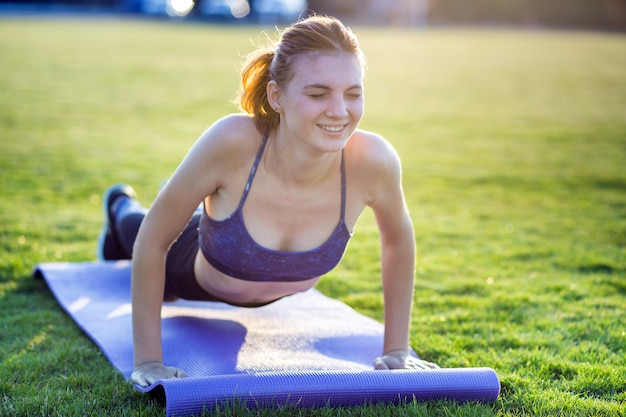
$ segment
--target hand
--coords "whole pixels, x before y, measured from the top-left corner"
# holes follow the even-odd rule
[[[440,367],[433,363],[422,360],[409,355],[407,351],[399,349],[387,353],[383,356],[376,358],[374,362],[374,368],[377,370],[402,369],[424,370],[431,369],[436,369]]]
[[[161,361],[149,361],[137,366],[131,375],[130,380],[133,383],[142,387],[147,387],[162,379],[181,378],[187,377],[185,373],[182,369],[180,369],[173,367],[165,367]]]

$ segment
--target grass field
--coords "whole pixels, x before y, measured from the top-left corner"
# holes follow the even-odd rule
[[[411,339],[418,354],[445,367],[491,366],[502,381],[502,395],[494,404],[410,403],[406,405],[314,410],[247,411],[236,407],[221,410],[215,415],[390,416],[626,416],[626,44],[624,35],[577,32],[495,30],[437,30],[415,31],[356,28],[368,58],[366,115],[361,127],[382,133],[395,145],[403,160],[405,189],[414,222],[418,246],[416,290]],[[57,305],[45,285],[30,278],[32,269],[39,262],[93,260],[101,221],[100,194],[110,183],[131,182],[147,205],[204,128],[225,113],[232,112],[240,58],[260,39],[258,27],[225,27],[105,19],[91,21],[29,18],[0,20],[0,370],[0,416],[165,415],[162,407],[130,387]],[[371,213],[364,214],[343,263],[320,282],[318,289],[377,319],[382,319],[377,236]]]

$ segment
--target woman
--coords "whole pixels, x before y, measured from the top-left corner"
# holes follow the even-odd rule
[[[130,380],[144,387],[164,378],[184,377],[184,371],[163,365],[160,328],[161,302],[177,298],[222,301],[234,305],[250,307],[260,306],[313,287],[322,275],[334,268],[341,260],[359,214],[368,206],[373,209],[380,233],[385,312],[384,353],[373,361],[375,369],[428,368],[436,365],[409,357],[409,327],[413,288],[415,248],[413,230],[402,193],[400,160],[390,145],[378,135],[357,129],[364,112],[363,85],[364,58],[355,35],[335,18],[313,16],[287,27],[276,45],[253,52],[243,67],[240,105],[244,113],[228,116],[216,122],[200,137],[155,200],[149,211],[139,205],[130,186],[118,185],[109,189],[104,200],[107,221],[101,237],[99,248],[102,259],[132,258],[132,290],[135,369]],[[201,202],[204,208],[195,212]]]

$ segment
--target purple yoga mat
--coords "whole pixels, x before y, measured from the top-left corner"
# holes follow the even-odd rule
[[[420,371],[373,371],[371,363],[382,351],[383,325],[360,314],[341,302],[327,297],[313,289],[258,308],[233,307],[222,303],[178,301],[164,304],[162,311],[162,329],[164,360],[166,364],[184,369],[189,378],[160,381],[147,389],[139,388],[143,392],[157,393],[165,397],[167,415],[195,414],[238,400],[250,407],[293,405],[299,407],[347,406],[381,402],[397,403],[406,400],[496,401],[501,385],[495,372],[488,368],[463,368]],[[84,263],[52,263],[37,265],[35,275],[44,279],[61,306],[99,347],[112,364],[127,378],[132,371],[132,338],[130,292],[130,263],[126,261]]]

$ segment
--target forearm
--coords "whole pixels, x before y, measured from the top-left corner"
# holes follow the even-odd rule
[[[134,361],[135,367],[149,361],[162,361],[161,320],[161,308],[163,297],[165,278],[165,258],[167,252],[149,246],[138,244],[135,249],[132,267],[132,282],[131,287],[134,354]]]
[[[384,349],[385,353],[395,350],[402,349],[408,351],[409,347],[409,331],[414,288],[415,262],[415,247],[413,233],[408,234],[404,240],[391,244],[383,245],[382,252],[382,270],[385,312],[385,326]]]

